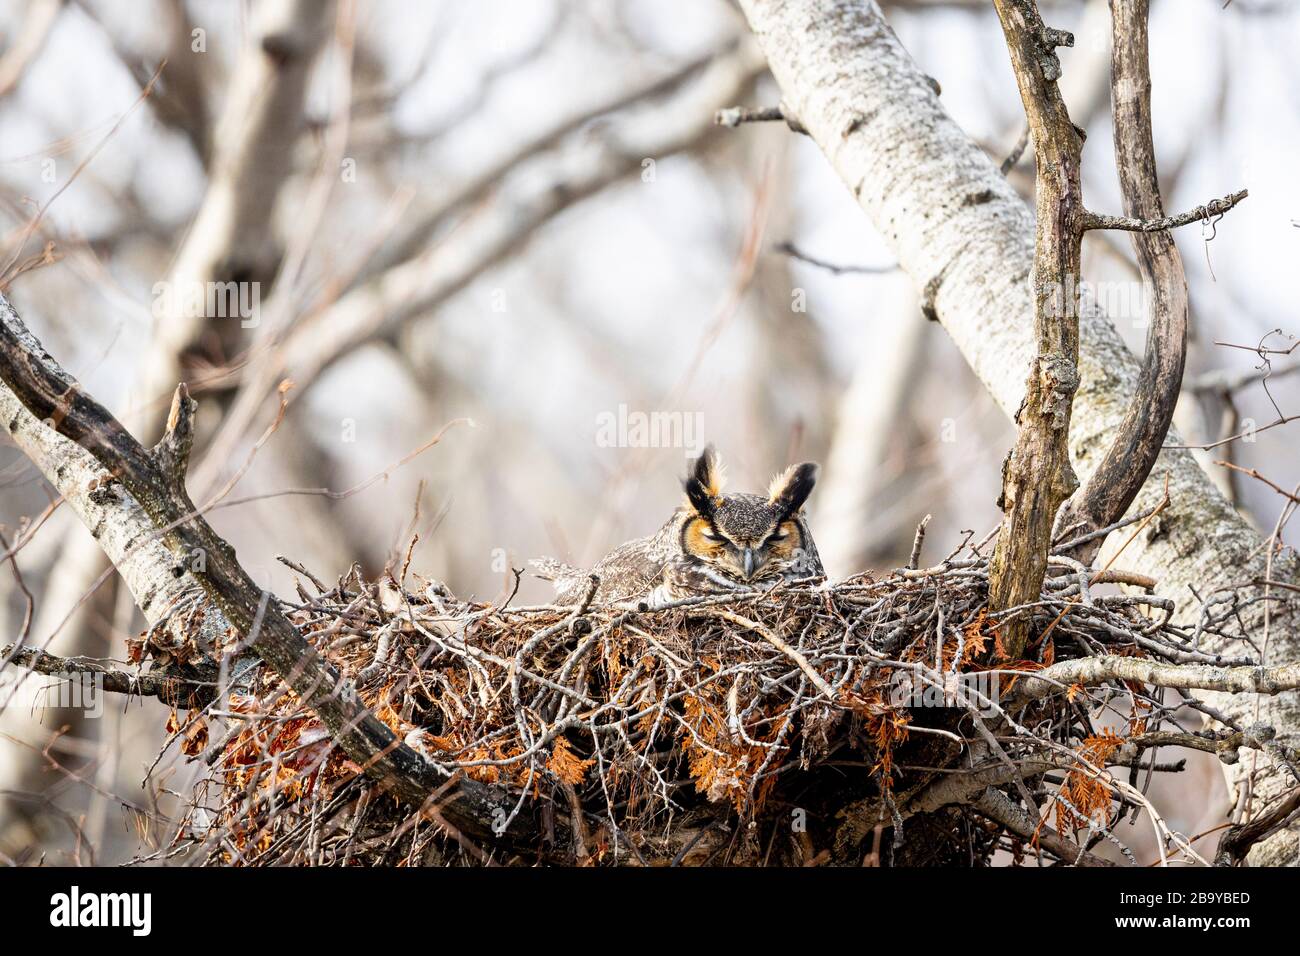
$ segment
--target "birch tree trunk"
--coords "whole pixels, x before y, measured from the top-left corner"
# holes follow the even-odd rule
[[[310,72],[334,22],[334,3],[315,0],[263,0],[252,9],[249,35],[231,72],[231,84],[222,113],[213,128],[213,152],[206,193],[166,279],[168,309],[154,324],[149,344],[130,379],[132,403],[125,418],[130,430],[150,444],[160,436],[167,400],[179,380],[191,379],[193,361],[208,336],[223,343],[219,351],[229,356],[240,352],[244,335],[239,316],[214,317],[188,306],[190,290],[230,282],[270,284],[279,256],[272,215],[279,193],[292,176],[293,148],[306,124],[304,106]],[[43,644],[58,630],[65,652],[98,656],[103,652],[89,631],[97,606],[114,606],[114,584],[110,578],[91,600],[86,593],[111,568],[102,548],[82,527],[70,526],[64,535],[63,558],[55,570],[54,585],[43,596],[32,634]],[[329,511],[319,499],[306,498],[293,502],[299,528],[326,526]],[[344,565],[346,550],[336,536],[321,534],[311,540],[322,567]],[[192,80],[193,52],[184,48],[185,57],[166,72],[170,83],[175,72]],[[25,755],[31,770],[24,775],[48,775],[46,759],[37,751]],[[190,116],[182,124],[194,131],[207,127]],[[281,483],[288,485],[309,485],[297,475]],[[183,29],[183,42],[189,44],[189,31]],[[200,147],[205,137],[191,136]]]
[[[110,476],[86,449],[37,419],[7,385],[0,383],[0,423],[40,472],[48,477],[121,577],[149,624],[167,627],[169,611],[201,592],[197,581],[184,565],[178,565],[158,536],[156,527],[135,498]],[[204,639],[213,647],[231,626],[217,606],[204,602]],[[0,293],[0,317],[14,314],[8,302]]]
[[[1034,217],[983,151],[947,116],[931,83],[902,47],[874,0],[740,0],[781,88],[784,104],[818,144],[921,292],[923,308],[937,317],[1002,409],[1013,415],[1024,397],[1025,376],[1035,353],[1030,277],[1034,259]],[[1150,508],[1161,498],[1166,479],[1172,504],[1125,552],[1124,561],[1159,579],[1161,593],[1178,600],[1185,615],[1193,605],[1192,586],[1204,597],[1217,588],[1266,578],[1291,582],[1298,576],[1294,559],[1278,557],[1270,563],[1261,538],[1231,506],[1186,450],[1165,451],[1133,508]],[[1085,301],[1080,317],[1080,386],[1075,397],[1070,435],[1071,458],[1081,480],[1092,474],[1135,389],[1140,365],[1107,317]],[[1214,706],[1244,725],[1267,724],[1291,747],[1300,739],[1300,705],[1294,696],[1216,695]],[[1293,782],[1280,767],[1263,771],[1247,786],[1251,760],[1227,766],[1228,786],[1239,796],[1249,789],[1255,811]],[[1300,659],[1300,635],[1292,617],[1274,608],[1269,627],[1266,665]],[[1257,844],[1249,859],[1260,866],[1294,862],[1300,847],[1300,828],[1294,825]],[[1245,626],[1263,633],[1265,602],[1254,603],[1242,613]]]

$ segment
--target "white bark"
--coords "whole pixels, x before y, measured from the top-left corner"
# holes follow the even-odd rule
[[[791,111],[798,117],[867,213],[982,382],[1009,415],[1018,408],[1034,348],[1029,278],[1034,252],[1032,214],[977,145],[947,115],[925,75],[906,53],[873,0],[740,0]],[[1160,579],[1162,593],[1178,600],[1185,614],[1193,606],[1190,585],[1204,595],[1216,587],[1265,576],[1260,538],[1229,504],[1188,452],[1175,450],[1164,453],[1134,509],[1149,507],[1159,500],[1167,477],[1172,504],[1153,529],[1127,547],[1124,562]],[[1139,364],[1109,320],[1095,309],[1085,309],[1080,321],[1081,385],[1075,400],[1070,447],[1077,474],[1087,477],[1105,449],[1134,389]],[[1269,723],[1293,747],[1300,738],[1300,707],[1290,694],[1264,698],[1238,695],[1214,700],[1217,707],[1246,724]],[[1300,659],[1300,638],[1293,623],[1274,610],[1266,665]],[[1294,827],[1257,846],[1252,861],[1267,864],[1294,861],[1300,842]],[[1274,771],[1255,783],[1253,807],[1294,781]],[[1274,579],[1294,580],[1295,562],[1279,560],[1272,567]],[[1251,759],[1227,769],[1230,787],[1240,786]],[[1259,626],[1263,611],[1256,606],[1246,623]]]
[[[232,70],[232,84],[214,134],[215,148],[209,182],[197,216],[187,232],[168,277],[170,311],[157,321],[148,347],[131,381],[135,402],[122,419],[129,429],[147,443],[158,438],[171,394],[183,376],[183,357],[213,321],[227,323],[239,332],[238,317],[213,319],[186,309],[188,289],[260,268],[264,272],[274,258],[271,219],[275,200],[291,168],[293,147],[304,124],[303,104],[310,67],[333,22],[333,4],[306,0],[263,0],[256,6],[243,51]],[[64,633],[77,639],[86,623],[88,603],[77,604],[108,567],[96,542],[77,527],[69,527],[63,542],[65,558],[56,570],[57,582],[43,594],[33,634],[43,642],[61,625]]]
[[[176,560],[161,540],[153,523],[134,498],[98,464],[87,451],[33,416],[6,385],[0,382],[0,425],[62,496],[111,561],[150,625],[160,623],[182,595],[191,594],[200,586],[186,568],[177,568]],[[206,605],[204,631],[210,642],[229,626],[216,606]],[[0,295],[0,307],[9,311],[9,303]],[[61,573],[57,563],[53,574]]]

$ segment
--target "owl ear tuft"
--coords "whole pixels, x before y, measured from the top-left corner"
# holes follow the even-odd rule
[[[791,467],[774,478],[769,487],[769,504],[780,510],[783,518],[791,516],[801,508],[813,490],[819,474],[819,466],[811,462],[806,462]]]
[[[708,445],[692,467],[691,472],[683,483],[688,500],[698,513],[705,517],[711,517],[716,507],[716,498],[721,495],[725,482],[725,472],[713,446]]]

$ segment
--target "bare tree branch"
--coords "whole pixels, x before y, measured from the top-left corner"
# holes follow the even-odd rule
[[[1073,397],[1079,383],[1078,280],[1081,258],[1083,204],[1080,179],[1081,136],[1071,121],[1056,82],[1062,72],[1054,48],[1073,45],[1073,37],[1045,27],[1032,0],[995,0],[1035,145],[1036,165],[1037,239],[1033,274],[1034,322],[1037,352],[1030,369],[1025,397],[1017,413],[1018,440],[1003,467],[1003,486],[1000,501],[1004,516],[991,563],[990,608],[995,615],[1033,599],[1041,591],[1054,520],[1060,506],[1077,487],[1068,444]],[[1020,657],[1029,634],[1024,617],[1000,625],[1002,643],[1010,657]]]
[[[1144,362],[1138,386],[1112,442],[1082,489],[1071,499],[1058,519],[1057,527],[1089,531],[1109,525],[1125,514],[1155,465],[1171,423],[1181,389],[1186,350],[1188,295],[1181,259],[1172,235],[1142,230],[1131,236],[1141,276],[1150,296],[1150,319]],[[1145,220],[1160,220],[1163,214],[1153,143],[1147,34],[1148,0],[1112,0],[1113,20],[1112,53],[1112,85],[1114,146],[1126,213]],[[1092,542],[1079,556],[1087,562],[1101,546],[1100,540]]]
[[[1084,229],[1106,229],[1145,233],[1159,233],[1197,222],[1206,222],[1229,211],[1248,196],[1248,190],[1241,190],[1178,215],[1166,217],[1162,213],[1143,217],[1105,215],[1089,212],[1085,214]],[[1123,9],[1117,6],[1117,33],[1123,33],[1114,39],[1123,42],[1123,48],[1115,46],[1116,69],[1137,67],[1129,60],[1137,52],[1128,48],[1132,44],[1139,42],[1130,29],[1131,20],[1118,18]],[[1133,109],[1134,90],[1126,87],[1116,94],[1116,108],[1118,117],[1121,102],[1129,109]],[[1130,144],[1125,144],[1124,162],[1135,159]],[[1149,67],[1146,74],[1147,106],[1146,112],[1149,120],[1149,97],[1150,81]],[[1126,167],[1121,163],[1119,167],[1122,183],[1126,178]],[[1116,132],[1117,150],[1121,146],[1118,126]],[[1126,189],[1126,207],[1128,197]]]
[[[785,123],[794,133],[807,133],[796,117],[786,111],[782,106],[755,109],[744,107],[731,107],[718,110],[715,114],[715,124],[729,128],[735,128],[745,123],[781,121]]]
[[[215,480],[214,470],[228,460],[278,382],[287,374],[297,383],[299,396],[334,362],[368,342],[393,332],[405,323],[436,308],[506,256],[524,246],[540,228],[569,207],[642,169],[644,164],[695,146],[715,131],[709,121],[716,104],[736,98],[763,69],[751,44],[744,44],[713,59],[689,87],[667,105],[660,123],[641,122],[582,145],[580,162],[560,161],[555,180],[533,183],[463,224],[453,240],[437,242],[415,256],[377,275],[300,322],[280,342],[270,343],[246,370],[241,389],[212,444],[210,456],[196,472],[197,487],[206,488]],[[460,208],[459,200],[447,202],[446,209]],[[477,181],[467,189],[481,189]]]
[[[924,311],[938,319],[1003,410],[1013,415],[1024,397],[1022,372],[1035,358],[1036,346],[1027,318],[1035,309],[1027,279],[1033,271],[1032,217],[987,154],[954,123],[872,0],[845,4],[825,0],[742,0],[742,7],[764,49],[782,93],[922,294]],[[1299,571],[1293,555],[1273,556],[1186,449],[1167,447],[1132,507],[1147,512],[1164,497],[1166,479],[1173,503],[1148,530],[1128,545],[1125,559],[1159,581],[1161,594],[1182,599],[1193,589],[1200,595],[1247,580],[1293,581]],[[1080,387],[1072,408],[1070,444],[1076,470],[1085,477],[1092,473],[1137,390],[1141,367],[1103,311],[1091,306],[1080,310]],[[1286,697],[1216,697],[1214,711],[1230,721],[1269,723],[1290,740],[1300,733],[1300,719]],[[1267,651],[1271,660],[1300,660],[1300,636],[1291,613],[1275,608]],[[1251,862],[1268,863],[1294,859],[1300,838],[1294,826],[1256,845]],[[1260,768],[1254,780],[1254,793],[1288,785],[1288,776],[1274,768]],[[1262,628],[1266,604],[1257,600],[1236,611],[1244,630]],[[1245,785],[1245,769],[1227,767],[1230,786]],[[1206,635],[1206,650],[1225,648],[1222,637]],[[1171,429],[1169,445],[1182,443]]]
[[[213,697],[220,686],[216,682],[199,682],[175,675],[151,672],[137,675],[109,666],[98,660],[80,657],[61,657],[33,648],[6,645],[0,648],[0,657],[34,672],[67,680],[75,676],[94,679],[97,689],[110,693],[157,698],[171,705],[189,706],[188,702]]]
[[[1033,818],[1031,814],[1014,804],[1008,797],[996,790],[988,789],[971,805],[974,809],[1011,830],[1027,840],[1038,840],[1042,846],[1064,861],[1081,866],[1106,867],[1115,865],[1094,855]]]
[[[189,571],[244,642],[277,671],[329,729],[336,743],[355,761],[399,798],[419,806],[444,781],[434,768],[361,705],[353,687],[298,633],[271,596],[250,578],[227,543],[218,536],[166,474],[158,459],[142,446],[43,349],[6,300],[0,296],[0,364],[1,398],[15,397],[38,420],[27,427],[55,431],[84,448],[111,477],[95,491],[110,502],[126,501],[137,528],[146,517],[169,556],[153,552],[153,574],[185,575],[185,561],[195,554],[204,555],[203,569]],[[490,788],[466,780],[442,810],[457,827],[476,834],[491,833]],[[45,475],[62,490],[70,478],[55,471]],[[218,647],[231,649],[231,635],[224,635]],[[177,400],[182,406],[190,401],[182,391]]]
[[[1279,694],[1300,687],[1300,662],[1274,667],[1222,667],[1192,664],[1172,664],[1140,658],[1107,655],[1060,662],[1021,679],[1010,696],[1017,703],[1040,698],[1073,685],[1092,686],[1111,680],[1130,680],[1161,687],[1217,691],[1226,693]]]
[[[29,5],[21,29],[0,60],[0,98],[6,96],[17,84],[28,66],[41,50],[63,6],[63,0],[34,0]]]

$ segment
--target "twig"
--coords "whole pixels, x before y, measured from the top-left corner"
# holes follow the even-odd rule
[[[1246,468],[1224,460],[1216,460],[1213,464],[1244,474],[1261,482],[1285,498],[1296,504],[1300,504],[1300,496],[1293,492],[1288,491],[1263,475],[1256,468]]]
[[[1000,165],[999,172],[1006,177],[1022,158],[1029,144],[1031,137],[1031,132],[1028,123],[1023,126],[1019,137],[1016,143]]]
[[[1248,196],[1248,191],[1244,189],[1177,215],[1145,219],[1098,214],[1090,211],[1085,214],[1083,228],[1087,230],[1106,229],[1148,233],[1162,232],[1197,222],[1204,222],[1226,213]]]
[[[789,112],[782,103],[780,106],[754,109],[738,106],[716,110],[714,121],[716,125],[734,129],[745,123],[781,121],[785,123],[794,132],[806,135],[807,131],[795,116]]]
[[[1255,435],[1290,423],[1300,419],[1300,414],[1281,417],[1264,425],[1245,429],[1228,437],[1211,442],[1200,444],[1166,444],[1161,447],[1165,449],[1196,450],[1210,451],[1239,440],[1249,435]]]
[[[170,704],[188,700],[210,699],[217,686],[215,682],[198,680],[188,677],[158,673],[147,673],[135,675],[107,666],[103,662],[83,657],[60,657],[36,648],[24,648],[17,645],[8,645],[0,649],[0,659],[5,659],[34,672],[67,680],[74,675],[94,678],[96,690],[139,697],[156,697]]]
[[[804,263],[826,270],[835,275],[850,274],[885,274],[894,272],[899,269],[899,265],[880,266],[838,265],[812,256],[798,249],[792,241],[784,241],[774,246],[774,250]]]
[[[834,690],[799,651],[792,647],[769,629],[757,622],[725,610],[715,610],[708,612],[710,616],[717,616],[753,631],[792,660],[826,698],[834,700],[835,696]]]
[[[910,570],[918,567],[927,527],[933,516],[927,513],[917,526],[913,544],[909,561],[906,567]]]

